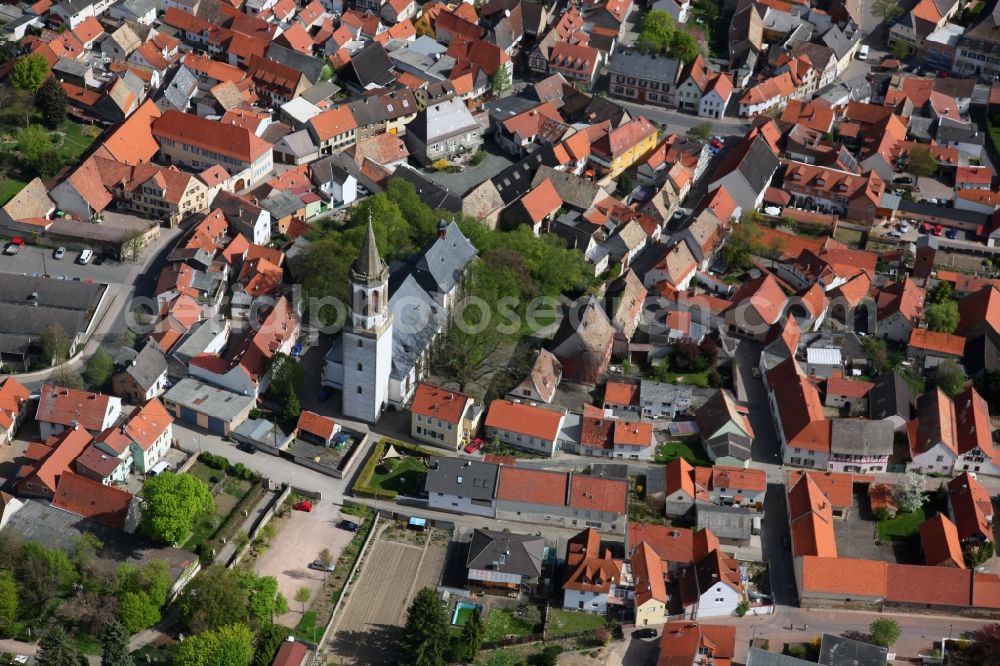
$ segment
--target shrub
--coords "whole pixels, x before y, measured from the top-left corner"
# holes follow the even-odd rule
[[[487,155],[485,151],[479,149],[470,159],[470,164],[474,166],[478,165],[484,161]]]
[[[760,644],[760,646],[759,646],[761,650],[768,651],[770,646],[769,641],[769,639],[764,639]]]
[[[788,655],[800,659],[804,659],[807,653],[806,647],[801,644],[793,644],[788,647],[787,651]]]
[[[222,456],[216,455],[206,451],[199,454],[198,460],[213,469],[220,470],[227,470],[230,466],[228,459]]]
[[[599,627],[594,630],[594,641],[602,646],[607,644],[611,639],[611,632],[607,628]]]
[[[216,475],[211,475],[209,478],[209,482],[213,484],[219,483],[221,480],[220,476]]]
[[[886,507],[880,507],[875,510],[874,515],[875,519],[880,522],[885,521],[891,519],[891,512]]]
[[[558,660],[558,656],[564,651],[561,645],[548,645],[542,650],[540,663],[544,666],[555,666]]]
[[[750,607],[749,603],[746,599],[742,599],[739,603],[736,609],[736,614],[740,617],[744,617],[748,611]]]

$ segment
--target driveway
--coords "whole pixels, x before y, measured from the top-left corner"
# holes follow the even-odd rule
[[[759,366],[761,345],[753,340],[740,339],[736,351],[737,371],[739,376],[733,380],[739,382],[742,388],[741,392],[747,403],[749,410],[749,415],[754,434],[752,449],[752,461],[762,463],[781,464],[780,443],[774,428],[766,389],[761,378],[753,376],[752,369]]]
[[[319,557],[319,553],[325,548],[329,550],[335,562],[355,534],[335,527],[341,519],[358,520],[341,513],[340,508],[331,499],[314,503],[312,512],[308,513],[292,510],[281,522],[269,548],[259,557],[254,568],[260,576],[273,576],[278,580],[279,589],[289,602],[290,612],[275,620],[285,626],[294,627],[300,622],[302,605],[294,600],[296,592],[303,587],[308,588],[315,599],[321,589],[325,578],[324,573],[308,568],[308,564]]]
[[[783,545],[789,535],[787,511],[785,495],[786,491],[784,484],[769,483],[765,494],[763,527],[761,535],[763,558],[769,565],[772,589],[775,602],[780,605],[794,605],[797,601],[797,595],[791,551]]]

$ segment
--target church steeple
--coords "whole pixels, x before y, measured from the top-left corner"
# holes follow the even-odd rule
[[[361,246],[359,254],[351,267],[350,275],[353,282],[368,285],[386,282],[388,275],[388,271],[378,252],[372,223],[369,218],[366,234]]]

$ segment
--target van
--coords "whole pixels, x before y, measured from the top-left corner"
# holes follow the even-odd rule
[[[858,60],[865,61],[867,60],[869,52],[869,45],[862,45],[859,50],[857,56]]]
[[[93,253],[91,249],[87,248],[82,251],[79,256],[78,261],[81,264],[88,264],[93,257]]]

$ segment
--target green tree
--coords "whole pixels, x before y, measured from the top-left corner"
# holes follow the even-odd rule
[[[702,144],[708,141],[714,133],[714,127],[712,123],[708,121],[704,121],[690,128],[686,134],[687,138]]]
[[[951,397],[954,398],[965,389],[967,380],[963,370],[956,362],[948,360],[941,363],[936,367],[934,381],[935,385]]]
[[[101,666],[134,666],[135,662],[129,653],[129,644],[130,634],[122,624],[116,621],[106,626],[102,636]]]
[[[174,666],[248,666],[253,656],[254,644],[254,635],[246,625],[236,623],[190,636],[179,643],[173,662]]]
[[[88,383],[93,387],[98,390],[104,387],[111,378],[114,371],[114,362],[110,355],[105,351],[103,347],[99,347],[88,361],[86,367],[84,374]]]
[[[922,146],[916,146],[910,150],[907,159],[907,169],[914,177],[928,177],[934,174],[938,170],[939,162],[930,149],[930,148]]]
[[[758,249],[761,232],[756,222],[752,220],[749,216],[745,216],[730,235],[722,249],[722,258],[731,269],[740,270],[747,270],[752,264],[752,256]]]
[[[49,179],[56,175],[63,166],[65,162],[61,155],[54,149],[50,149],[42,152],[26,163],[36,172],[38,176],[44,179]]]
[[[282,421],[286,429],[290,430],[294,428],[298,420],[302,410],[297,394],[295,390],[291,390],[285,397],[282,412]]]
[[[943,281],[939,282],[927,292],[927,297],[926,299],[928,303],[941,303],[953,300],[953,290],[952,285],[948,282]]]
[[[124,348],[134,348],[137,340],[136,335],[127,325],[118,335],[116,339],[116,344]]]
[[[17,144],[22,156],[26,163],[31,164],[37,160],[39,156],[54,149],[50,132],[40,125],[32,124],[19,130],[16,134]]]
[[[10,74],[11,83],[16,90],[33,93],[42,85],[49,73],[48,64],[43,56],[37,53],[20,58],[15,64]]]
[[[68,357],[69,351],[69,338],[64,328],[58,324],[52,324],[44,331],[40,337],[40,343],[42,350],[43,358],[53,366],[63,361]]]
[[[983,398],[988,402],[991,412],[1000,412],[1000,370],[986,370],[980,378],[976,382],[976,388]]]
[[[512,85],[511,76],[506,66],[500,65],[490,79],[490,83],[491,91],[494,97],[498,97],[511,88]]]
[[[214,500],[206,484],[198,478],[188,474],[176,474],[169,471],[146,480],[140,494],[143,501],[141,528],[144,533],[151,538],[162,543],[173,544],[179,542],[189,534],[197,517],[201,514],[214,509]]]
[[[23,546],[15,574],[20,585],[19,589],[21,600],[37,612],[43,611],[48,602],[60,594],[69,590],[78,580],[78,572],[66,552],[57,548],[48,549],[34,542],[29,542]]]
[[[196,633],[218,629],[224,626],[237,623],[245,623],[248,619],[248,613],[250,593],[237,572],[220,566],[211,566],[204,571],[187,586],[179,599],[178,608],[181,619],[189,630]]]
[[[0,627],[6,627],[16,620],[18,616],[19,606],[19,599],[17,585],[11,571],[4,571],[0,573]]]
[[[305,373],[301,364],[291,356],[277,351],[269,361],[268,368],[271,377],[268,389],[277,399],[283,399],[292,391],[301,390],[305,379]]]
[[[423,588],[417,593],[408,609],[403,641],[407,664],[411,666],[439,666],[444,663],[449,641],[445,609],[432,588]]]
[[[899,638],[901,634],[901,630],[897,621],[892,618],[880,618],[873,621],[870,625],[869,629],[871,640],[875,645],[886,648],[891,647]]]
[[[895,40],[890,46],[890,53],[895,59],[902,60],[908,57],[911,52],[911,48],[907,43],[900,40]]]
[[[671,43],[671,38],[675,31],[675,25],[672,17],[664,11],[655,10],[645,13],[642,17],[640,31],[636,46],[639,50],[649,53],[666,53]]]
[[[952,334],[956,331],[960,321],[960,316],[957,302],[952,300],[942,302],[934,303],[926,307],[924,313],[929,329],[934,331]]]
[[[463,627],[460,639],[464,653],[463,660],[471,663],[476,661],[478,656],[485,633],[485,625],[481,616],[480,610],[476,608]]]
[[[274,660],[276,654],[282,644],[294,631],[286,627],[279,625],[265,625],[258,631],[256,641],[252,666],[271,666]]]
[[[46,80],[38,89],[35,100],[36,106],[41,113],[44,124],[48,127],[54,129],[61,127],[66,117],[66,94],[59,82],[54,77]]]
[[[924,502],[924,480],[923,476],[916,472],[911,471],[900,476],[897,483],[893,488],[893,498],[900,512],[910,513],[919,510],[922,506]]]
[[[87,658],[79,653],[73,645],[68,635],[61,625],[53,622],[45,631],[39,643],[40,649],[36,657],[35,664],[39,666],[87,666],[88,662]]]
[[[153,560],[140,568],[130,563],[124,563],[117,569],[115,585],[115,595],[118,601],[121,619],[129,633],[134,633],[160,622],[161,610],[167,601],[171,584],[169,573],[164,562]]]
[[[966,565],[969,569],[974,569],[991,561],[995,554],[995,547],[992,541],[985,541],[979,545],[967,547],[963,552],[963,558]]]
[[[670,56],[679,60],[686,64],[689,64],[694,61],[700,52],[698,43],[692,35],[687,32],[676,29],[670,37],[669,42],[668,52]]]
[[[305,606],[311,598],[311,591],[308,587],[302,586],[296,592],[294,599],[301,604],[302,609],[302,613],[305,613]]]
[[[871,11],[883,21],[887,21],[901,15],[903,11],[899,4],[898,0],[874,0]]]
[[[249,617],[252,626],[262,627],[273,623],[273,618],[287,613],[289,609],[286,598],[279,591],[277,580],[272,576],[258,576],[251,572],[242,572],[238,574],[241,587],[247,592]]]

